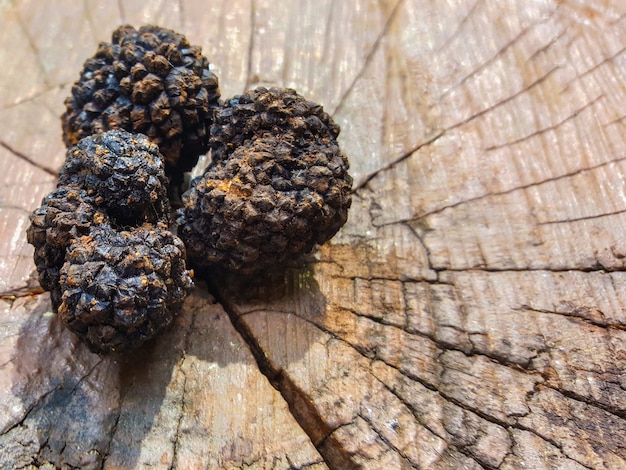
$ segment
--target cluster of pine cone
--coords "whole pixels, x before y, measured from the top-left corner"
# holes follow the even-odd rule
[[[186,264],[208,271],[222,269],[250,276],[279,267],[329,240],[345,222],[351,202],[352,179],[348,173],[348,162],[336,143],[339,129],[320,105],[306,100],[292,89],[260,88],[221,102],[217,77],[210,71],[208,60],[179,33],[152,25],[137,29],[126,25],[113,32],[111,43],[101,43],[94,57],[87,60],[67,102],[62,118],[63,138],[69,148],[57,187],[32,215],[26,237],[35,248],[34,257],[42,287],[50,292],[53,306],[67,326],[97,354],[132,349],[161,332],[172,320],[194,283]],[[172,218],[172,204],[180,199],[185,175],[205,152],[210,152],[210,164],[182,195],[182,206]]]
[[[65,163],[61,170],[57,189],[45,197],[41,205],[32,215],[27,234],[28,241],[35,247],[34,257],[42,287],[50,291],[52,303],[67,327],[85,341],[92,351],[102,353],[135,348],[155,335],[170,323],[193,284],[190,271],[186,267],[186,253],[184,243],[169,230],[170,212],[163,158],[157,145],[143,135],[120,130],[85,137],[68,150]]]

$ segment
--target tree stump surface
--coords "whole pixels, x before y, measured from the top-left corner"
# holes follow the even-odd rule
[[[626,274],[626,132],[626,5],[618,0],[453,1],[387,0],[270,2],[263,0],[74,2],[69,0],[6,0],[0,3],[0,162],[0,405],[0,468],[229,468],[626,469]],[[40,292],[25,231],[30,213],[53,187],[64,156],[59,115],[84,60],[121,24],[155,23],[181,31],[214,63],[224,98],[258,85],[289,86],[322,105],[342,127],[340,142],[351,163],[356,188],[348,222],[332,241],[316,250],[305,264],[251,286],[233,278],[199,282],[171,329],[133,354],[101,357],[91,353],[52,314],[48,294]]]

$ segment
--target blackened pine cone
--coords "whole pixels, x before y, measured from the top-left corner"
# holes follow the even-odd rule
[[[60,270],[65,261],[66,250],[76,238],[89,233],[91,227],[107,222],[107,216],[96,209],[93,199],[82,188],[62,187],[50,193],[43,199],[41,207],[35,210],[29,219],[31,223],[27,230],[27,241],[35,247],[34,260],[38,271],[40,283],[43,289],[50,291],[53,307],[56,311],[61,303],[62,290],[59,285]]]
[[[340,132],[340,128],[323,109],[321,105],[307,100],[292,89],[259,87],[229,100],[215,112],[215,123],[211,128],[210,144],[213,162],[224,160],[239,146],[249,139],[282,134],[290,134],[298,139],[297,146],[304,147],[318,141],[335,141]]]
[[[76,146],[68,149],[65,163],[60,172],[58,186],[79,186],[90,195],[97,206],[104,207],[107,213],[120,225],[140,225],[145,222],[155,222],[169,219],[171,209],[167,195],[168,182],[164,172],[164,163],[158,147],[142,134],[135,134],[120,130],[113,130],[105,133],[89,136],[80,140]]]
[[[268,268],[282,265],[330,239],[346,221],[351,199],[350,193],[352,180],[348,173],[348,162],[333,139],[321,139],[304,142],[292,133],[278,134],[246,141],[224,159],[211,167],[183,197],[184,207],[179,210],[179,235],[185,243],[191,260],[198,265],[214,265],[245,274],[257,273]]]
[[[132,349],[153,337],[171,321],[192,285],[190,274],[186,269],[184,245],[180,239],[167,230],[170,213],[163,159],[157,146],[145,136],[118,129],[82,138],[76,146],[68,150],[66,161],[60,173],[59,187],[44,199],[41,207],[34,212],[27,233],[28,241],[35,246],[35,259],[42,287],[50,291],[54,310],[58,310],[61,320],[86,343],[92,351],[100,353]]]
[[[200,47],[191,45],[183,35],[154,25],[143,26],[138,30],[126,24],[113,31],[111,43],[101,43],[95,55],[85,62],[79,80],[72,86],[72,95],[65,100],[66,111],[62,117],[64,142],[68,145],[75,145],[82,137],[115,128],[119,128],[144,134],[157,143],[166,159],[166,173],[177,184],[182,178],[182,173],[193,167],[199,156],[207,150],[209,133],[214,108],[218,106],[220,92],[217,78],[209,69],[209,62],[201,53]]]
[[[166,225],[138,227],[130,231],[116,231],[106,224],[92,229],[90,234],[79,238],[68,248],[66,262],[62,268],[60,283],[63,295],[59,313],[65,325],[84,341],[93,352],[104,353],[133,349],[154,336],[172,321],[192,285],[190,274],[185,265],[185,247],[180,239],[167,230]]]

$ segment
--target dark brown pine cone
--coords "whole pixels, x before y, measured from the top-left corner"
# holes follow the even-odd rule
[[[65,101],[66,111],[62,117],[64,142],[68,145],[74,145],[83,137],[110,129],[119,128],[145,134],[158,145],[166,160],[166,172],[176,185],[181,181],[183,172],[192,168],[198,157],[208,149],[209,128],[212,123],[213,108],[217,107],[220,95],[217,77],[209,70],[209,62],[201,53],[200,47],[190,45],[184,35],[153,25],[143,26],[137,30],[126,24],[113,31],[111,43],[101,43],[95,55],[85,62],[79,80],[72,86],[72,95]]]
[[[180,239],[167,230],[165,225],[138,227],[128,231],[117,231],[106,225],[94,227],[88,235],[76,239],[68,249],[65,263],[61,270],[60,286],[63,293],[59,314],[66,326],[85,342],[93,352],[102,353],[134,349],[157,334],[172,321],[193,283],[185,262],[185,247]]]
[[[339,128],[319,104],[306,100],[293,89],[273,88],[268,89],[259,87],[229,100],[215,112],[215,123],[211,128],[210,144],[213,162],[224,160],[239,146],[249,139],[282,134],[292,134],[297,140],[296,145],[303,148],[314,142],[322,142],[335,141],[340,132]]]
[[[30,218],[31,224],[27,230],[27,241],[35,247],[34,260],[38,271],[41,287],[50,292],[53,307],[56,311],[61,303],[62,290],[59,285],[59,272],[65,261],[66,250],[76,238],[89,233],[91,227],[107,222],[107,218],[102,212],[98,211],[92,198],[83,189],[68,187],[61,187],[49,194],[43,199],[41,207],[35,210]]]
[[[224,159],[211,166],[207,171],[183,197],[184,206],[178,213],[179,235],[185,243],[192,263],[198,266],[218,266],[245,274],[253,274],[269,268],[279,266],[311,250],[315,244],[322,244],[331,238],[345,222],[351,202],[351,189],[352,179],[348,173],[348,162],[333,139],[303,139],[293,133],[263,133],[264,137],[247,140]]]
[[[67,151],[66,161],[60,172],[58,186],[79,186],[90,195],[97,206],[103,208],[110,217],[119,225],[139,226],[143,223],[169,220],[171,210],[167,195],[167,179],[164,172],[164,163],[158,147],[142,134],[135,134],[120,130],[114,130],[86,137],[80,140],[78,144]]]

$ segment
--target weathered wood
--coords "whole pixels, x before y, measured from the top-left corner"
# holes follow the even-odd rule
[[[625,313],[626,143],[624,139],[626,10],[620,1],[430,2],[420,0],[337,2],[200,1],[38,2],[27,0],[1,3],[0,148],[0,291],[8,293],[0,307],[0,467],[209,468],[560,468],[626,468]],[[171,330],[130,356],[98,358],[72,337],[49,311],[48,295],[34,292],[32,252],[24,237],[28,214],[54,185],[54,173],[64,158],[58,119],[63,101],[85,58],[120,22],[154,22],[183,31],[214,63],[226,97],[258,84],[290,86],[325,105],[342,127],[341,143],[352,164],[356,192],[348,223],[333,241],[313,253],[304,265],[254,283],[235,278],[199,283]]]

